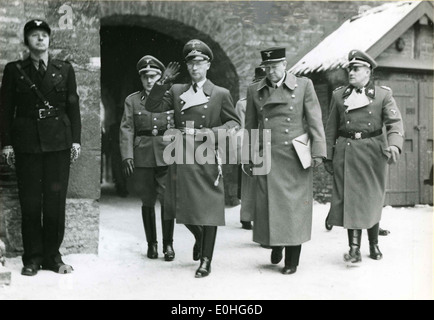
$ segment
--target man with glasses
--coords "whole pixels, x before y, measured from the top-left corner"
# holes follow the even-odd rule
[[[120,146],[124,175],[132,178],[132,184],[142,201],[142,217],[148,246],[147,257],[151,259],[158,259],[158,253],[155,212],[155,204],[158,197],[161,205],[161,222],[163,238],[163,253],[166,261],[172,261],[175,257],[173,246],[174,219],[165,219],[164,194],[167,171],[167,166],[163,158],[163,151],[170,142],[163,139],[164,132],[173,126],[173,111],[168,111],[161,113],[151,113],[145,109],[145,102],[153,86],[160,78],[165,69],[163,63],[151,55],[146,55],[137,62],[137,69],[143,89],[128,96],[125,100],[125,105],[120,127]]]
[[[191,82],[187,84],[176,84],[169,88],[167,82],[177,75],[179,68],[177,63],[169,64],[161,79],[153,88],[146,102],[146,108],[152,112],[163,112],[169,110],[174,110],[175,127],[182,132],[183,158],[181,163],[176,162],[169,166],[165,198],[165,205],[168,219],[176,218],[177,223],[184,224],[193,234],[196,240],[193,250],[193,260],[200,260],[200,265],[195,274],[196,279],[208,276],[211,271],[211,261],[213,257],[217,227],[225,225],[225,206],[223,181],[221,181],[221,166],[218,161],[221,155],[218,151],[213,150],[216,159],[211,163],[207,162],[200,164],[194,159],[193,163],[187,163],[186,158],[195,158],[196,152],[211,132],[218,142],[219,130],[237,130],[240,126],[240,122],[235,112],[231,95],[227,89],[214,85],[207,77],[207,73],[211,66],[213,54],[210,48],[202,41],[194,39],[187,42],[183,49],[183,55],[185,59]]]
[[[327,159],[325,163],[326,170],[333,175],[333,192],[328,221],[330,225],[341,226],[347,229],[350,251],[344,255],[344,259],[350,266],[361,261],[362,257],[360,252],[362,229],[368,229],[368,234],[370,258],[380,260],[383,256],[378,246],[379,224],[381,217],[386,186],[387,164],[396,163],[402,150],[404,132],[401,114],[392,95],[391,88],[373,85],[372,73],[377,64],[374,59],[366,53],[359,50],[351,50],[348,55],[348,65],[349,85],[337,89],[333,92],[329,116],[326,127],[327,149]]]
[[[285,249],[285,264],[281,272],[286,275],[295,273],[298,267],[302,243],[309,241],[311,236],[313,201],[312,167],[318,167],[326,155],[325,135],[321,117],[321,109],[311,80],[303,77],[297,77],[287,71],[286,50],[282,46],[261,51],[262,66],[265,70],[266,77],[260,81],[250,85],[247,91],[247,103],[245,128],[250,132],[254,129],[259,129],[259,154],[265,158],[264,162],[271,162],[271,171],[266,175],[257,175],[251,178],[255,179],[256,189],[256,201],[253,228],[253,240],[265,247],[272,246],[271,263],[276,265],[283,259],[283,249]],[[306,135],[310,138],[311,152],[308,156],[308,167],[304,168],[293,144],[293,140]],[[247,164],[242,167],[246,173],[251,175],[254,171],[253,164]],[[264,132],[270,135],[271,140],[267,141],[261,138]],[[271,159],[267,157],[266,149],[270,150]]]

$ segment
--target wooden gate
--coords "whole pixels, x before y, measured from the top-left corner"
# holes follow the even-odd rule
[[[433,201],[432,186],[424,185],[424,180],[428,178],[433,161],[432,157],[433,143],[433,94],[432,83],[427,82],[423,83],[415,80],[396,80],[392,81],[380,80],[376,84],[391,87],[395,99],[403,117],[405,134],[405,138],[403,152],[399,161],[397,164],[389,166],[389,171],[386,192],[385,205],[392,205],[401,206],[430,203],[431,205]]]
[[[419,125],[415,128],[419,132],[420,144],[420,172],[419,177],[420,191],[420,203],[425,204],[433,204],[433,187],[424,184],[424,180],[428,179],[433,163],[433,102],[434,104],[433,95],[433,83],[429,82],[419,83],[419,97],[420,101],[419,106]]]

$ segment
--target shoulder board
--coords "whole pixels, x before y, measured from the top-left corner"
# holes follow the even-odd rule
[[[135,95],[139,94],[141,91],[137,91],[137,92],[132,93],[125,98],[128,98]]]
[[[341,86],[339,87],[338,87],[332,91],[336,91],[345,87],[346,86]]]
[[[71,65],[71,63],[69,61],[56,59],[52,59],[51,62],[52,64],[58,68],[61,68],[66,65]]]
[[[379,86],[382,88],[386,90],[391,91],[391,88],[390,88],[386,86]]]
[[[53,63],[62,64],[70,64],[70,62],[65,60],[62,60],[54,58],[51,60]]]

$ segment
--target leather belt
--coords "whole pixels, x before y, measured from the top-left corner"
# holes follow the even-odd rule
[[[52,108],[48,109],[39,109],[38,111],[38,115],[39,119],[43,119],[47,118],[54,117],[58,116],[60,114],[59,109],[55,108]]]
[[[382,130],[383,129],[379,129],[371,132],[367,132],[347,131],[338,130],[338,135],[346,138],[350,138],[356,140],[369,138],[381,135],[383,133]]]
[[[166,129],[162,130],[152,129],[154,130],[143,130],[136,132],[136,136],[163,136],[166,131]]]
[[[30,112],[26,112],[26,114],[17,114],[17,117],[26,118],[31,118],[44,119],[59,116],[63,114],[65,114],[58,109],[59,108],[45,108],[41,109],[37,109]]]

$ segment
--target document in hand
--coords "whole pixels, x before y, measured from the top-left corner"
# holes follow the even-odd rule
[[[305,133],[293,139],[292,142],[297,154],[304,169],[305,169],[311,166],[312,159],[311,154],[311,145],[309,137],[307,133]]]

